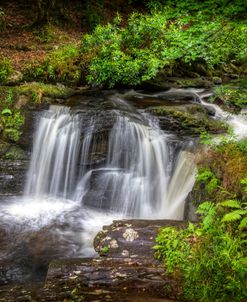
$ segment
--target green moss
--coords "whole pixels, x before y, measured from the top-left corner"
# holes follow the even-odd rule
[[[3,142],[1,142],[0,145],[0,158],[6,160],[21,160],[25,158],[25,153],[20,147],[16,146],[14,146],[10,144]]]
[[[101,248],[100,253],[101,254],[107,254],[109,251],[109,247],[107,246],[105,246]]]
[[[213,86],[213,83],[207,80],[205,80],[201,78],[192,78],[190,79],[180,79],[176,81],[177,86],[181,88],[194,87],[200,88],[204,87],[205,88],[209,88]]]
[[[221,121],[210,119],[207,114],[203,107],[196,105],[185,105],[181,106],[163,106],[152,108],[152,113],[161,116],[165,116],[169,118],[178,122],[181,129],[188,130],[188,129],[192,131],[197,134],[198,134],[204,131],[207,131],[215,133],[227,131],[227,126],[223,123]]]
[[[57,85],[47,84],[36,82],[31,82],[33,83],[29,83],[16,87],[16,93],[20,95],[21,94],[23,94],[29,96],[31,100],[35,102],[40,103],[43,96],[45,97],[56,98],[60,98],[64,99],[69,97],[70,96],[74,93],[74,90],[70,88],[66,87],[62,85]]]

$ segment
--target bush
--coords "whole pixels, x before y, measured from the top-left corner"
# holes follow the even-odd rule
[[[223,85],[216,87],[214,96],[211,100],[211,101],[221,103],[225,108],[235,110],[233,111],[238,111],[242,109],[247,107],[247,87],[246,83],[244,83],[245,85],[236,86],[228,85]]]
[[[170,5],[165,7],[163,11],[155,12],[149,15],[138,14],[134,13],[130,18],[126,27],[121,27],[121,18],[117,17],[112,24],[102,25],[97,26],[92,34],[83,36],[81,49],[88,74],[87,79],[89,83],[97,85],[105,85],[112,87],[117,84],[137,85],[143,81],[151,79],[157,74],[160,69],[165,67],[174,68],[181,64],[190,65],[199,63],[205,65],[208,70],[220,67],[222,63],[234,60],[239,61],[244,60],[247,56],[246,50],[247,28],[246,23],[226,20],[221,16],[207,16],[203,10],[189,11],[180,13]]]

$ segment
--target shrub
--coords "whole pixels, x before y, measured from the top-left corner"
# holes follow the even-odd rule
[[[216,87],[214,96],[211,100],[214,102],[222,103],[224,107],[232,109],[235,111],[239,111],[240,109],[245,108],[247,107],[247,87],[245,82],[245,86],[243,85],[239,87],[237,85],[237,87],[230,85],[223,85]]]
[[[143,81],[151,79],[157,74],[160,69],[165,67],[174,68],[180,64],[191,65],[199,62],[212,70],[217,67],[221,66],[222,62],[229,62],[233,60],[239,61],[245,59],[247,55],[246,51],[247,27],[245,23],[226,20],[220,16],[207,16],[203,10],[198,10],[194,12],[180,13],[170,5],[162,11],[144,15],[135,13],[129,18],[127,26],[124,28],[120,26],[121,19],[117,17],[112,24],[102,25],[97,26],[92,34],[83,36],[81,51],[85,60],[88,71],[87,79],[89,83],[99,85],[105,85],[112,87],[117,84],[137,85]]]

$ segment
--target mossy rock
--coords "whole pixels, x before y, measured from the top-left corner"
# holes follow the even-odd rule
[[[168,106],[162,106],[151,108],[151,112],[156,115],[160,118],[161,122],[164,126],[164,128],[176,131],[185,131],[191,134],[199,134],[205,131],[213,133],[219,133],[226,132],[227,128],[226,124],[222,123],[222,121],[216,120],[209,117],[206,108],[198,104],[186,104],[188,105]]]
[[[200,77],[198,76],[193,78],[175,77],[168,77],[164,72],[160,72],[154,79],[143,82],[141,86],[146,90],[146,89],[150,91],[162,91],[167,90],[171,88],[209,88],[213,87],[215,83],[215,79],[213,78],[208,78]]]
[[[36,82],[32,82],[30,83],[26,83],[19,86],[15,86],[11,87],[7,86],[0,86],[0,108],[4,108],[6,107],[10,108],[15,107],[13,108],[19,109],[28,105],[33,105],[38,106],[42,104],[48,104],[52,102],[56,102],[56,100],[66,99],[74,94],[75,90],[60,84],[55,85],[47,84]]]
[[[44,97],[54,99],[65,99],[73,95],[75,92],[74,90],[63,85],[59,84],[55,85],[36,82],[31,82],[33,83],[27,83],[20,86],[16,88],[18,94],[22,94],[30,96],[31,100],[37,103],[38,103],[42,102],[42,98]]]
[[[7,160],[19,160],[26,159],[26,155],[23,149],[22,150],[19,146],[13,145],[12,145],[8,143],[1,141],[0,144],[0,159]]]

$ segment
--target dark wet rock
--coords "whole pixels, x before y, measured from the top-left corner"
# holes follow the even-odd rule
[[[50,265],[44,290],[42,292],[42,297],[41,301],[60,301],[61,297],[68,299],[78,298],[78,302],[82,297],[87,301],[131,301],[129,296],[138,294],[142,297],[143,293],[148,298],[165,298],[168,296],[174,298],[174,291],[169,293],[163,289],[165,285],[170,286],[174,290],[176,287],[173,280],[164,275],[164,268],[158,263],[152,266],[147,261],[128,258],[124,259],[112,258],[100,259],[67,260],[55,261]]]
[[[63,259],[51,261],[44,287],[39,282],[36,287],[31,284],[23,286],[4,286],[0,287],[0,301],[38,301],[42,302],[73,301],[89,301],[144,302],[142,301],[164,302],[178,297],[180,290],[179,286],[170,276],[166,274],[163,264],[153,257],[153,251],[152,247],[155,242],[155,238],[160,227],[173,225],[179,228],[186,226],[184,222],[159,220],[124,220],[120,221],[115,221],[109,226],[104,227],[102,232],[97,235],[94,243],[97,250],[102,254],[102,249],[108,246],[108,250],[103,257],[75,259]],[[51,237],[43,236],[40,232],[40,239],[38,245],[33,245],[33,251],[43,254],[42,245],[45,245],[44,240],[52,241]],[[31,252],[30,248],[26,250],[27,254]]]
[[[218,85],[222,84],[222,78],[218,77],[213,77],[212,79],[214,83],[214,84]]]
[[[183,227],[186,223],[178,221],[160,220],[123,220],[121,221],[115,221],[109,226],[105,226],[102,231],[97,234],[94,240],[94,246],[96,250],[101,256],[114,257],[148,258],[152,262],[154,258],[154,251],[152,247],[155,243],[155,238],[157,234],[160,227],[169,226],[173,225],[179,227]],[[108,249],[106,253],[103,251],[107,248]]]
[[[180,228],[185,226],[185,222],[157,220],[153,221],[145,220],[124,220],[122,221],[115,221],[109,226],[104,227],[102,231],[95,237],[94,244],[95,248],[101,256],[100,258],[91,258],[64,260],[58,260],[54,261],[50,264],[44,289],[42,291],[42,296],[41,301],[60,301],[60,299],[77,299],[76,301],[94,301],[138,301],[131,298],[137,294],[140,299],[160,299],[168,298],[175,299],[179,293],[179,287],[170,276],[166,274],[163,264],[154,258],[154,251],[152,248],[155,243],[155,238],[160,227],[173,225]]]
[[[161,72],[157,75],[155,79],[150,80],[143,83],[141,87],[142,88],[148,91],[152,91],[155,92],[167,90],[171,88],[209,88],[214,86],[214,82],[212,79],[199,77],[196,75],[198,77],[190,78],[189,78],[168,77]]]
[[[0,179],[1,183],[0,190],[0,196],[3,195],[18,195],[22,194],[24,186],[26,176],[26,172],[28,167],[28,161],[26,160],[1,160],[0,163]]]
[[[3,302],[7,302],[5,301],[12,302],[30,302],[35,301],[32,299],[31,292],[26,290],[24,287],[20,286],[12,286],[14,287],[9,286],[7,287],[0,287],[0,301]]]

